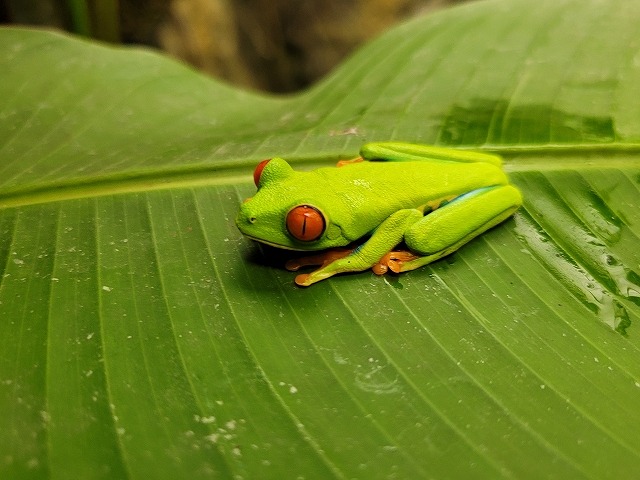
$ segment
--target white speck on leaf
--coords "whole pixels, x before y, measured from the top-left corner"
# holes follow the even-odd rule
[[[337,364],[344,365],[348,364],[348,361],[341,355],[337,352],[334,352],[334,360]]]
[[[216,421],[216,417],[214,416],[200,417],[196,415],[196,421],[198,421],[203,424],[210,424],[215,422]]]
[[[46,411],[42,410],[44,411],[40,411],[40,415],[44,424],[46,424],[50,422],[51,418],[50,414]]]

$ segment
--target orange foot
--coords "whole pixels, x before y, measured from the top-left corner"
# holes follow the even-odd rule
[[[356,157],[356,158],[345,160],[341,160],[337,162],[337,167],[342,167],[350,164],[357,163],[364,161],[365,160],[361,157]]]
[[[417,256],[408,251],[390,251],[380,259],[378,263],[372,267],[373,272],[378,275],[383,275],[389,270],[395,273],[401,273],[403,263],[406,262],[417,259]]]
[[[321,266],[318,268],[323,268],[334,261],[345,257],[352,253],[353,249],[334,248],[317,254],[287,261],[285,265],[285,268],[290,271],[296,271],[303,267],[312,266]],[[295,283],[301,286],[306,285],[306,281],[310,274],[300,274],[295,277]]]

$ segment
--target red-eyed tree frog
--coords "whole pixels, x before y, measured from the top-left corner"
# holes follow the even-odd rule
[[[522,195],[508,180],[502,169],[500,157],[488,154],[437,147],[394,142],[364,144],[357,159],[341,162],[338,167],[319,168],[313,171],[294,171],[284,159],[274,158],[261,162],[253,173],[258,192],[242,204],[236,220],[239,230],[251,239],[280,248],[303,251],[331,250],[288,262],[285,268],[295,271],[302,267],[321,265],[316,271],[296,276],[295,283],[304,287],[339,273],[372,269],[378,275],[390,270],[397,273],[412,270],[448,255],[479,235],[511,216],[522,204]],[[343,248],[359,242],[356,248]]]

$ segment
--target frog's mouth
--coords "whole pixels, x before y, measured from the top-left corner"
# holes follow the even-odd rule
[[[268,245],[272,247],[293,251],[307,251],[307,249],[299,248],[294,247],[290,245],[285,245],[274,242],[272,242],[259,238],[244,233],[244,236],[252,240],[262,244]]]

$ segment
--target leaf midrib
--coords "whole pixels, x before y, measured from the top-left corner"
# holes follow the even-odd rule
[[[223,165],[212,165],[201,168],[177,169],[169,169],[158,171],[121,174],[91,177],[29,185],[19,188],[15,188],[0,194],[0,208],[9,208],[61,201],[121,194],[136,193],[170,189],[226,185],[233,184],[246,183],[250,180],[249,166],[243,166],[232,165],[227,168]]]
[[[123,172],[104,176],[82,177],[56,181],[28,184],[0,192],[0,209],[86,198],[162,190],[251,183],[251,173],[256,163],[256,159],[240,159],[218,164],[201,165],[176,168],[166,168],[134,172]],[[640,169],[640,144],[587,145],[548,145],[538,146],[526,145],[488,146],[473,149],[499,154],[505,159],[504,169],[508,173],[521,173],[547,171],[570,171],[596,169]],[[321,156],[308,156],[288,159],[293,165],[331,165],[344,155],[329,154]],[[584,155],[594,156],[593,161],[585,161]],[[464,147],[459,149],[472,149]]]

